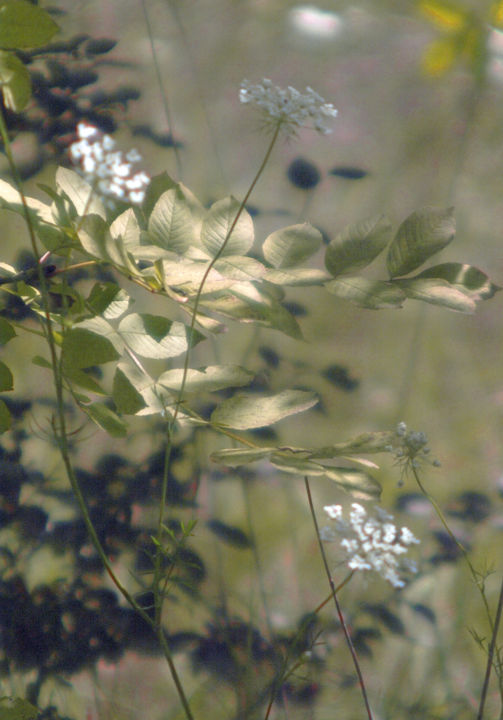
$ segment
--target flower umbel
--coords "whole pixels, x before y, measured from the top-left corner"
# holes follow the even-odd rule
[[[393,523],[393,517],[381,508],[377,508],[375,516],[371,516],[363,506],[353,502],[349,516],[349,521],[344,519],[342,505],[325,506],[324,510],[335,523],[335,529],[336,533],[344,536],[339,545],[348,553],[347,565],[352,570],[374,570],[395,587],[400,588],[406,584],[399,576],[400,569],[416,572],[415,564],[401,557],[407,552],[409,546],[420,542],[407,527],[397,528]],[[335,539],[335,535],[329,528],[322,539]]]
[[[241,83],[240,99],[242,103],[255,105],[263,114],[268,124],[274,126],[280,125],[288,133],[293,135],[298,128],[311,126],[323,135],[332,132],[325,124],[327,119],[336,117],[337,111],[332,104],[328,103],[317,93],[308,86],[305,93],[304,95],[291,86],[285,89],[275,86],[270,79],[264,79],[258,84],[252,84],[245,80]]]
[[[399,486],[403,485],[404,477],[410,469],[415,470],[419,468],[421,461],[426,461],[435,467],[440,467],[439,461],[430,459],[430,449],[427,445],[428,439],[424,432],[408,430],[405,422],[399,422],[396,428],[393,444],[388,445],[385,449],[394,455],[397,464],[401,466],[402,470]]]
[[[79,165],[86,180],[95,187],[97,192],[137,205],[143,201],[145,194],[145,190],[150,181],[150,177],[143,171],[132,174],[132,166],[141,160],[141,155],[134,149],[130,150],[124,157],[122,151],[114,151],[115,141],[108,135],[103,135],[96,127],[82,122],[77,127],[78,140],[69,147],[70,158],[74,164]]]

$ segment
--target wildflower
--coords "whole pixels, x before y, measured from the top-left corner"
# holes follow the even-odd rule
[[[336,533],[343,536],[340,545],[348,554],[347,565],[351,570],[374,570],[395,587],[400,588],[406,584],[398,575],[401,570],[417,571],[414,563],[400,557],[408,551],[409,546],[420,542],[407,527],[397,528],[393,523],[393,517],[381,508],[377,508],[375,516],[371,516],[363,506],[354,502],[349,517],[349,521],[345,520],[342,505],[325,506],[324,509],[330,519],[334,520]],[[321,537],[325,540],[335,540],[336,534],[324,532]]]
[[[122,151],[114,151],[115,141],[108,135],[103,135],[96,127],[82,122],[77,127],[78,140],[70,146],[69,151],[72,162],[79,165],[85,178],[101,194],[135,204],[141,203],[145,195],[145,190],[150,181],[149,175],[142,171],[133,174],[132,169],[134,164],[141,161],[141,155],[134,149],[130,150],[124,157]]]
[[[294,134],[296,129],[311,125],[320,133],[325,134],[332,132],[324,124],[327,119],[336,117],[337,111],[332,104],[328,103],[317,93],[308,86],[305,93],[304,95],[291,86],[286,89],[275,86],[270,79],[264,79],[260,84],[252,84],[245,80],[241,83],[240,96],[240,101],[245,104],[249,103],[258,107],[265,117],[267,123],[275,127],[279,125],[289,134]]]
[[[416,470],[422,461],[427,461],[435,467],[439,467],[440,463],[436,460],[429,460],[430,449],[427,445],[428,441],[426,434],[423,432],[408,430],[405,422],[399,422],[395,430],[396,443],[387,445],[385,449],[389,452],[394,455],[397,464],[401,466],[402,470],[399,486],[403,485],[403,481],[404,477],[410,469]]]

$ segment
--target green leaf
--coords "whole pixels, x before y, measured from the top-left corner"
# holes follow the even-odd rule
[[[9,411],[4,401],[0,399],[0,433],[4,433],[4,432],[8,431],[11,425],[11,421],[12,419]]]
[[[94,258],[100,259],[109,262],[127,273],[131,275],[138,275],[139,273],[131,253],[129,253],[123,238],[119,236],[113,238],[110,232],[106,221],[98,215],[86,215],[80,224],[79,233],[79,238],[83,248]]]
[[[326,249],[325,262],[326,268],[334,277],[344,273],[352,273],[369,265],[382,251],[391,239],[391,225],[386,216],[382,215],[365,221],[347,226],[334,238],[330,242]]]
[[[70,381],[74,385],[76,385],[92,393],[100,395],[108,395],[94,378],[83,370],[76,368],[70,368],[65,370],[65,378]]]
[[[129,209],[117,216],[110,226],[110,235],[115,240],[120,239],[124,248],[131,251],[140,245],[140,227],[133,207]]]
[[[166,409],[175,402],[175,398],[163,388],[157,385],[149,375],[135,363],[126,360],[119,362],[117,369],[121,376],[116,386],[114,381],[114,401],[118,402],[118,409],[125,414],[131,414],[132,409],[137,408],[134,413],[138,415],[166,414]],[[140,399],[131,389],[126,387],[127,382],[140,397],[143,404],[140,409]],[[119,396],[123,390],[124,396]],[[126,409],[121,410],[121,406]]]
[[[201,230],[201,243],[213,257],[217,254],[230,232],[241,205],[234,197],[230,196],[213,204],[204,217]],[[221,256],[234,255],[246,255],[254,243],[254,231],[253,222],[248,212],[243,209],[237,222],[234,227]]]
[[[6,345],[12,338],[16,336],[16,333],[12,325],[4,318],[0,316],[0,345]]]
[[[442,249],[453,240],[455,233],[455,221],[452,208],[443,209],[435,208],[425,208],[411,214],[400,226],[390,246],[387,257],[387,267],[391,278],[407,274],[423,264],[428,258]]]
[[[410,298],[423,301],[431,304],[443,306],[455,311],[466,313],[473,313],[477,303],[467,293],[457,289],[447,281],[434,278],[411,278],[409,279],[398,279],[393,282]]]
[[[478,268],[467,264],[455,263],[443,263],[427,269],[420,273],[416,278],[434,278],[446,280],[450,284],[476,301],[489,299],[493,297],[495,293],[501,290],[502,288],[491,282],[488,276]]]
[[[324,285],[328,292],[338,297],[349,301],[357,305],[370,309],[397,308],[401,307],[406,298],[405,292],[394,284],[387,282],[375,280],[370,280],[366,278],[354,276],[334,280]]]
[[[140,392],[138,392],[124,372],[119,364],[114,375],[112,396],[115,404],[119,412],[123,414],[129,414],[134,415],[145,407],[146,403]]]
[[[39,713],[37,708],[27,701],[21,698],[16,698],[4,696],[0,698],[0,716],[2,720],[35,720]]]
[[[148,222],[148,230],[152,238],[152,242],[167,250],[182,254],[187,250],[189,246],[195,243],[196,237],[196,228],[189,205],[178,185],[162,194],[153,209]]]
[[[13,378],[12,374],[10,370],[6,364],[0,361],[0,392],[13,390],[14,386]]]
[[[237,467],[266,458],[277,450],[273,447],[263,447],[259,448],[228,448],[217,451],[211,454],[210,459],[214,462],[220,463],[229,467]]]
[[[330,280],[330,275],[323,271],[315,268],[291,268],[293,269],[268,270],[263,277],[265,281],[283,286],[318,286],[323,284]]]
[[[186,351],[188,347],[189,328],[180,322],[173,322],[164,317],[147,314],[140,314],[132,313],[123,318],[119,325],[118,332],[132,351],[143,357],[151,358],[164,359],[178,356]],[[195,334],[195,340],[199,340],[202,336]]]
[[[320,448],[310,451],[310,456],[314,459],[328,459],[343,455],[348,455],[364,453],[370,453],[385,452],[388,446],[392,445],[396,437],[395,433],[387,431],[380,431],[382,432],[364,433],[359,435],[349,440],[329,446]]]
[[[36,48],[45,45],[59,30],[58,26],[47,12],[35,5],[24,0],[1,0],[0,5],[0,47],[11,49]]]
[[[156,204],[164,193],[173,189],[178,189],[182,194],[189,208],[193,221],[198,220],[198,226],[205,211],[203,206],[194,194],[182,183],[177,183],[165,172],[153,177],[146,189],[145,198],[142,204],[142,208],[146,217],[150,217]],[[199,245],[199,239],[197,238],[197,245]]]
[[[42,357],[42,356],[37,355],[32,358],[31,362],[35,365],[39,367],[41,367],[45,369],[51,369],[52,365],[47,359]]]
[[[59,167],[56,173],[55,179],[58,191],[64,193],[72,203],[78,216],[89,215],[96,215],[106,220],[106,212],[102,201],[93,188],[76,172],[67,168]]]
[[[253,373],[237,365],[217,365],[196,369],[188,369],[184,389],[186,393],[201,392],[211,392],[231,387],[240,387],[249,385],[255,375]],[[173,391],[180,391],[183,374],[183,369],[174,369],[165,372],[158,378],[157,383]]]
[[[29,72],[25,66],[17,56],[12,53],[0,50],[0,87],[6,108],[18,113],[24,109],[30,100],[31,94],[31,81]],[[0,6],[0,37],[2,33],[2,21],[1,17],[2,9]]]
[[[261,263],[253,258],[246,256],[230,255],[217,260],[214,266],[215,270],[226,278],[238,281],[250,281],[259,280],[264,274],[266,270],[265,266]]]
[[[237,394],[221,403],[214,411],[211,416],[212,424],[243,430],[268,426],[290,415],[305,411],[313,406],[319,401],[315,393],[296,390],[286,390],[275,395],[267,396]]]
[[[319,231],[308,223],[304,223],[283,228],[270,234],[265,240],[262,248],[265,259],[275,268],[291,268],[301,264],[308,258],[318,251],[322,243],[322,236]]]
[[[202,262],[185,259],[178,261],[163,260],[155,264],[159,269],[163,284],[166,290],[173,289],[187,296],[195,296],[207,271],[209,262]],[[233,286],[236,282],[231,278],[225,277],[213,267],[205,280],[203,290],[203,295],[221,291]]]
[[[115,338],[116,333],[110,324],[101,318],[92,318],[76,325],[64,335],[62,351],[63,365],[65,370],[86,368],[116,360],[120,357]],[[113,343],[110,338],[114,339]]]
[[[114,283],[111,282],[107,283],[96,283],[93,287],[87,301],[88,305],[96,315],[102,315],[107,320],[112,320],[118,318],[127,311],[132,301],[127,292]]]
[[[127,424],[114,412],[103,403],[97,402],[90,405],[80,405],[81,409],[89,416],[91,420],[113,437],[123,437],[127,435]]]

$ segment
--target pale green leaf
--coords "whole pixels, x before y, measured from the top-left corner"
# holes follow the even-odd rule
[[[489,299],[493,297],[495,293],[501,290],[502,288],[491,282],[490,278],[483,272],[479,269],[468,264],[456,263],[444,263],[429,268],[421,272],[416,278],[435,278],[444,280],[476,301]]]
[[[43,46],[59,31],[59,27],[45,10],[25,0],[1,0],[0,5],[0,47],[11,49],[36,48]]]
[[[219,272],[222,276],[238,281],[250,281],[259,280],[264,274],[266,270],[264,265],[253,258],[246,256],[230,255],[219,259],[214,266],[215,270]]]
[[[127,434],[127,424],[113,411],[103,403],[97,402],[90,405],[80,405],[81,409],[89,416],[91,420],[113,437],[125,437]]]
[[[196,295],[204,278],[203,295],[220,291],[233,286],[235,282],[234,278],[225,277],[213,267],[206,276],[209,262],[203,263],[184,259],[178,261],[163,260],[155,264],[159,269],[165,290],[171,288],[189,297]]]
[[[162,194],[153,209],[148,222],[148,229],[153,243],[165,249],[182,254],[196,241],[196,226],[193,220],[190,207],[178,185]]]
[[[115,240],[120,239],[124,248],[127,250],[132,251],[140,245],[140,227],[133,208],[129,208],[124,212],[117,216],[110,226],[110,235]]]
[[[369,279],[357,276],[345,277],[328,282],[325,286],[328,292],[342,299],[347,300],[357,305],[370,309],[397,308],[401,307],[406,298],[405,292],[394,284],[387,282]]]
[[[318,401],[317,396],[311,392],[296,390],[286,390],[277,394],[269,396],[237,394],[221,403],[214,411],[211,416],[212,424],[243,430],[268,426],[275,423],[288,416],[305,411],[315,405]]]
[[[370,453],[385,452],[388,446],[392,445],[396,438],[395,433],[387,431],[379,431],[381,432],[363,433],[347,441],[342,442],[310,451],[310,456],[314,459],[328,459],[344,455],[348,455],[364,453]]]
[[[252,381],[254,374],[244,368],[237,365],[216,365],[197,369],[188,369],[184,389],[185,393],[202,392],[211,392],[231,387],[242,387],[248,385]],[[174,369],[165,372],[158,378],[157,383],[173,391],[180,391],[183,375],[183,369]]]
[[[179,322],[173,322],[164,317],[147,314],[132,313],[123,318],[119,325],[118,332],[133,352],[143,357],[151,358],[164,359],[178,356],[186,351],[188,346],[187,340],[189,331],[185,325]]]
[[[411,214],[401,225],[389,248],[387,259],[388,272],[392,278],[409,273],[424,263],[428,258],[441,250],[453,240],[455,233],[455,221],[452,208],[443,209],[435,208],[425,208]]]
[[[102,315],[105,320],[112,320],[118,318],[126,312],[132,302],[132,300],[125,290],[121,288],[115,283],[109,282],[107,283],[96,283],[93,287],[89,295],[87,302],[88,305],[96,315]]]
[[[246,255],[254,243],[254,230],[252,218],[244,208],[236,224],[234,222],[241,205],[234,197],[229,196],[213,204],[204,217],[201,229],[201,242],[213,258],[219,252],[225,241],[225,248],[222,255]]]
[[[334,277],[344,273],[352,273],[369,265],[382,251],[391,239],[392,228],[390,222],[385,216],[382,215],[371,219],[347,226],[331,240],[326,250],[325,261],[326,268]]]
[[[78,216],[89,215],[96,215],[106,220],[106,212],[102,201],[93,188],[76,172],[67,168],[59,167],[55,177],[57,190],[66,195],[73,205]]]
[[[272,453],[276,451],[276,448],[260,447],[262,448],[229,448],[216,451],[209,456],[212,461],[220,463],[229,467],[237,467],[269,457]]]
[[[291,268],[301,264],[308,258],[317,252],[322,243],[322,236],[319,231],[308,223],[304,223],[283,228],[270,234],[265,240],[262,248],[264,257],[276,269]]]
[[[3,95],[5,107],[14,112],[19,113],[25,108],[29,101],[31,96],[31,80],[29,72],[21,60],[13,53],[0,50],[0,89]],[[0,37],[2,33],[2,22],[1,17],[2,9],[0,6]]]
[[[134,409],[134,414],[143,415],[162,414],[166,417],[166,409],[175,402],[174,396],[157,384],[149,374],[135,363],[125,360],[120,362],[117,367],[121,377],[117,381],[118,385],[114,385],[114,401],[118,402],[118,409],[126,414],[133,414],[129,412]],[[123,398],[118,397],[121,392],[125,393]],[[143,404],[140,408],[140,397]],[[131,388],[126,388],[127,382]],[[121,409],[121,405],[127,409]]]
[[[323,284],[330,280],[331,276],[324,271],[314,268],[294,268],[290,269],[268,270],[264,275],[263,279],[268,282],[284,286],[318,286]]]
[[[410,298],[445,307],[452,310],[465,313],[473,313],[477,303],[465,292],[458,289],[445,280],[433,278],[411,278],[395,280],[394,283]]]

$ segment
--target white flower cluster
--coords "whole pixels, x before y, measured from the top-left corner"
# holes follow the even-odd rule
[[[241,103],[249,103],[259,108],[265,116],[268,123],[275,126],[279,124],[288,133],[294,133],[296,129],[311,125],[319,132],[325,134],[332,132],[325,124],[327,119],[336,117],[337,111],[332,104],[326,102],[322,97],[308,86],[304,95],[292,87],[284,89],[274,85],[270,79],[264,79],[260,84],[252,84],[245,80],[241,83],[240,98]]]
[[[407,527],[398,528],[392,523],[394,517],[378,507],[375,516],[370,516],[362,505],[353,502],[348,521],[343,518],[343,510],[341,505],[325,506],[324,510],[335,523],[336,532],[344,536],[340,543],[349,556],[347,562],[348,567],[353,570],[374,570],[395,587],[401,589],[405,584],[398,574],[402,568],[416,573],[416,568],[414,563],[401,558],[408,550],[408,546],[420,542]],[[329,539],[325,532],[323,539]],[[334,539],[333,534],[330,539]]]
[[[104,134],[96,127],[81,121],[77,127],[78,140],[71,145],[69,149],[70,158],[75,165],[79,165],[86,180],[95,187],[96,191],[107,196],[111,196],[129,203],[138,204],[144,200],[145,190],[150,181],[150,177],[143,171],[132,174],[132,166],[141,160],[141,155],[134,149],[130,150],[124,157],[122,151],[114,151],[115,141],[108,135]]]

